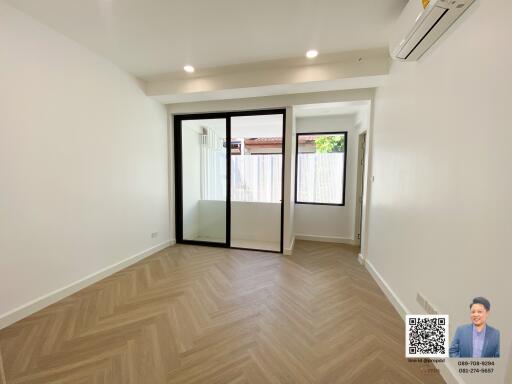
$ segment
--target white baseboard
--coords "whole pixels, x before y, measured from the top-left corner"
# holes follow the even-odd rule
[[[369,260],[363,260],[365,266],[374,279],[403,320],[405,322],[405,315],[411,313],[384,279]],[[465,384],[464,380],[457,374],[454,367],[446,361],[445,363],[434,363],[434,364],[447,384]],[[362,256],[360,253],[359,256],[362,260]],[[405,349],[404,354],[405,356]]]
[[[358,244],[358,240],[348,238],[325,236],[307,235],[301,234],[296,234],[294,239],[300,240],[315,241],[319,242],[340,243],[347,244],[356,245]]]
[[[285,255],[292,255],[294,247],[295,241],[295,239],[297,238],[293,237],[290,246],[289,244],[289,248],[284,248],[283,253]]]
[[[175,240],[170,240],[159,244],[146,250],[100,270],[70,284],[40,297],[4,314],[0,315],[0,329],[4,328],[54,303],[90,285],[127,267],[175,243]]]
[[[405,320],[405,314],[411,313],[406,307],[396,294],[387,283],[369,260],[366,260],[365,266],[393,306],[398,313],[400,314],[401,318]]]
[[[362,254],[360,252],[358,255],[358,262],[362,265],[366,264],[365,263],[365,261]]]

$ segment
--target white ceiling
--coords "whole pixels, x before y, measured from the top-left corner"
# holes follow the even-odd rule
[[[386,46],[390,27],[408,0],[144,0],[6,0],[11,4],[42,22],[104,56],[128,72],[142,78],[181,70],[184,64],[193,64],[197,69],[291,57],[301,57],[308,48],[317,48],[321,53],[346,51]]]

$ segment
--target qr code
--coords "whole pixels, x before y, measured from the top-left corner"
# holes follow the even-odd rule
[[[406,315],[406,357],[411,358],[417,357],[420,358],[441,358],[448,357],[448,315]]]

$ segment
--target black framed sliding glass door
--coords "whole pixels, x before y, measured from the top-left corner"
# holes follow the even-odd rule
[[[273,110],[186,115],[174,115],[176,230],[177,243],[215,246],[278,252],[283,252],[283,222],[285,109]]]

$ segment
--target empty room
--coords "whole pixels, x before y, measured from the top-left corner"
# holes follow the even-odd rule
[[[510,50],[512,2],[504,0],[285,0],[281,1],[191,0],[0,0],[0,384],[193,384],[197,383],[376,384],[512,384],[511,224],[512,202],[510,102],[512,57]]]

